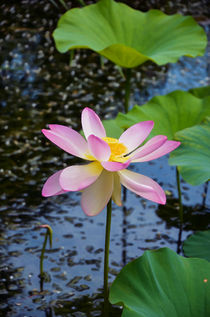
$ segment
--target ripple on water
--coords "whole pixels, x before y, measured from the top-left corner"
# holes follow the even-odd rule
[[[75,129],[80,130],[80,112],[86,106],[91,106],[104,118],[112,118],[122,109],[123,91],[125,83],[115,66],[106,60],[102,69],[97,54],[84,50],[78,51],[70,67],[68,54],[62,55],[55,50],[51,35],[59,14],[64,12],[60,2],[56,2],[57,8],[53,6],[53,1],[24,0],[1,3],[0,7],[3,17],[1,27],[4,38],[0,39],[0,76],[1,80],[0,123],[0,201],[0,243],[1,247],[0,278],[0,308],[2,316],[23,316],[28,315],[35,317],[50,316],[101,316],[103,304],[102,295],[103,260],[105,212],[93,218],[89,218],[84,215],[79,204],[80,194],[76,193],[45,199],[41,197],[41,188],[47,177],[55,171],[79,162],[45,140],[40,131],[50,123],[69,125]],[[166,246],[176,250],[179,231],[178,222],[178,202],[175,184],[175,170],[167,165],[167,157],[154,162],[142,164],[140,171],[157,180],[166,191],[168,198],[167,206],[158,206],[129,192],[125,208],[114,207],[112,221],[110,263],[110,283],[127,262],[142,254],[144,250]],[[182,58],[178,63],[160,67],[148,63],[133,71],[131,102],[142,104],[156,94],[164,94],[176,89],[187,89],[208,83],[209,77],[208,70],[209,52],[203,57],[194,59]],[[202,206],[204,186],[192,187],[182,182],[185,221],[183,239],[196,228],[204,229],[208,228],[209,218],[209,208]],[[165,3],[161,8],[164,12],[171,14],[179,11],[199,17],[209,33],[208,21],[205,17],[207,10],[206,1],[196,2],[177,1]],[[47,245],[44,261],[44,279],[39,278],[39,260],[45,232],[39,225],[48,223],[53,229],[53,245],[52,249]],[[132,5],[145,11],[161,3],[133,1]],[[110,316],[121,316],[121,309],[114,307]],[[209,192],[205,203],[210,206]],[[68,0],[68,5],[72,6],[76,4]]]

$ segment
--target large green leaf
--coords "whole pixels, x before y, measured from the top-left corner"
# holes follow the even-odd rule
[[[205,87],[200,87],[194,88],[189,90],[189,92],[195,96],[196,97],[200,98],[204,98],[208,96],[210,96],[210,86],[203,86]]]
[[[208,231],[199,231],[192,235],[186,240],[184,242],[183,246],[184,254],[189,257],[196,257],[208,260],[209,262],[210,260],[210,230],[206,230]]]
[[[185,181],[193,185],[197,185],[201,184],[210,179],[210,122],[201,125],[197,125],[183,130],[176,133],[175,135],[177,140],[181,141],[181,144],[177,150],[171,153],[169,161],[169,164],[178,166],[180,172]]]
[[[176,62],[182,55],[193,57],[204,54],[205,47],[207,42],[204,30],[196,23],[192,17],[188,17],[177,14],[169,16],[158,10],[151,10],[145,13],[140,11],[135,10],[124,4],[116,2],[113,0],[100,0],[95,4],[89,5],[82,8],[75,8],[68,11],[60,18],[57,29],[53,33],[57,49],[63,53],[71,49],[80,48],[87,48],[97,52],[120,66],[130,68],[135,67],[149,60],[161,65],[171,62]]]
[[[148,120],[152,120],[156,123],[149,137],[160,134],[166,135],[170,139],[175,139],[175,134],[176,132],[200,123],[206,116],[210,115],[210,97],[202,98],[204,99],[197,98],[188,92],[182,91],[175,91],[165,96],[159,96],[152,98],[149,102],[142,106],[134,106],[134,108],[126,114],[119,113],[117,117],[116,122],[121,128],[127,128],[132,125],[138,122]]]
[[[180,256],[168,248],[164,248],[156,251],[147,251],[139,258],[125,266],[119,274],[113,283],[110,290],[110,303],[124,306],[122,317],[199,317],[210,317],[210,263],[202,259],[186,258]]]

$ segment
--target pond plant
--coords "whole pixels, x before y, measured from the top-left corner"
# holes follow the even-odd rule
[[[122,3],[111,0],[101,0],[96,3],[80,8],[75,8],[68,11],[60,18],[58,25],[53,34],[57,49],[62,53],[79,48],[91,49],[108,59],[120,67],[124,68],[126,80],[125,93],[125,113],[129,108],[130,84],[131,74],[130,70],[148,61],[161,65],[169,63],[175,63],[182,56],[188,56],[193,57],[203,55],[206,47],[206,35],[204,31],[196,22],[192,17],[178,14],[169,16],[158,10],[151,10],[147,12],[143,12],[134,9]]]
[[[52,248],[52,237],[53,233],[52,229],[49,225],[45,224],[46,225],[40,225],[40,228],[45,228],[46,230],[45,234],[45,238],[43,244],[40,257],[40,289],[43,290],[43,283],[45,279],[45,273],[43,267],[44,257],[46,249],[47,241],[49,241],[50,248]]]
[[[189,257],[195,257],[205,259],[210,262],[210,251],[209,247],[210,243],[210,230],[206,230],[204,231],[199,231],[189,237],[184,241],[183,246],[183,250],[185,255]]]
[[[155,127],[150,134],[163,133],[167,135],[169,139],[173,138],[181,142],[180,147],[170,155],[169,163],[173,165],[177,165],[176,173],[178,190],[179,194],[181,234],[183,218],[183,209],[181,196],[180,179],[179,171],[186,182],[196,186],[210,180],[210,172],[209,133],[210,123],[209,118],[210,110],[209,87],[194,89],[189,92],[176,91],[168,95],[155,97],[146,104],[142,106],[136,106],[127,114],[120,113],[116,119],[117,124],[121,127],[127,128],[139,120],[148,120],[152,117],[155,123]],[[116,279],[111,288],[110,299],[111,303],[121,303],[124,307],[123,316],[156,316],[157,313],[161,316],[159,309],[163,309],[162,316],[167,316],[170,310],[172,314],[170,303],[177,307],[174,316],[198,316],[196,315],[208,316],[209,312],[208,287],[208,270],[203,271],[205,264],[197,259],[192,259],[176,258],[173,264],[176,266],[176,272],[168,272],[171,270],[165,268],[164,275],[167,271],[167,281],[173,285],[173,291],[168,290],[164,302],[169,298],[169,308],[167,305],[158,304],[160,300],[160,293],[167,291],[161,284],[164,279],[160,272],[160,267],[154,274],[154,268],[161,263],[162,268],[165,263],[166,258],[170,258],[169,255],[165,258],[164,263],[156,256],[151,253],[146,261],[146,255],[145,255],[132,263],[128,264],[128,268],[124,268]],[[179,283],[179,292],[174,291],[176,288],[176,283],[171,281],[172,275],[178,274],[177,279],[184,273],[183,266],[179,268],[179,264],[174,263],[181,261],[185,261],[188,271],[194,261],[197,262],[201,269],[197,271],[195,277],[188,275],[183,287],[184,293],[193,298],[195,290],[198,286],[196,280],[200,275],[200,288],[202,293],[205,289],[206,294],[201,295],[202,300],[196,306],[189,300],[182,300],[183,304],[181,306],[178,298],[182,291],[181,283]],[[198,232],[190,236],[183,244],[184,254],[189,257],[194,257],[209,260],[209,243],[210,231]],[[142,287],[136,292],[136,288],[140,288],[134,279],[132,280],[137,265],[143,269],[142,266],[146,266],[145,273],[142,277],[139,272],[139,278],[144,278],[144,276],[156,281],[152,288],[148,279],[144,292]],[[129,287],[140,297],[137,302],[134,297],[127,297],[122,295],[122,290],[125,285]],[[154,298],[158,296],[154,306],[148,302],[147,298]],[[161,257],[169,251],[161,250]],[[191,284],[192,281],[196,283],[196,287]],[[190,288],[187,286],[190,280]],[[154,296],[150,296],[154,291]],[[141,281],[140,285],[145,284]],[[206,278],[202,279],[205,274]],[[148,264],[144,263],[148,260]]]
[[[103,210],[107,205],[107,218],[105,248],[104,271],[104,289],[105,311],[108,315],[108,269],[109,247],[112,208],[111,205],[112,199],[117,205],[121,206],[121,184],[138,195],[160,204],[166,204],[166,197],[162,188],[154,181],[148,177],[125,169],[132,163],[149,161],[160,157],[176,149],[181,143],[169,140],[163,135],[156,135],[142,146],[140,146],[150,133],[154,125],[153,121],[146,121],[135,124],[128,129],[120,136],[119,140],[107,136],[106,132],[100,119],[94,111],[89,108],[85,108],[82,112],[81,120],[84,133],[86,140],[76,131],[68,127],[60,125],[49,125],[50,130],[44,129],[42,131],[47,138],[59,147],[68,153],[86,160],[89,164],[71,166],[57,172],[48,178],[43,187],[42,195],[46,197],[63,194],[69,191],[82,191],[81,204],[83,211],[89,216],[95,216]]]
[[[180,173],[184,180],[192,185],[199,185],[210,179],[210,166],[209,137],[209,133],[210,125],[208,117],[210,116],[210,95],[208,95],[208,87],[198,91],[194,88],[194,94],[199,93],[201,98],[199,98],[189,92],[181,91],[175,91],[164,96],[156,96],[144,105],[139,106],[137,105],[132,108],[127,114],[119,113],[115,120],[116,124],[122,128],[126,128],[140,121],[149,120],[154,120],[155,124],[154,128],[149,137],[150,138],[157,134],[164,134],[170,139],[175,139],[181,142],[181,146],[172,154],[170,154],[169,164],[177,166],[176,173],[177,186],[179,199],[180,222],[182,225],[183,219],[183,210],[180,185]],[[203,99],[201,95],[203,91]]]
[[[157,96],[142,106],[135,106],[129,112],[131,69],[141,65],[147,61],[162,65],[176,62],[182,56],[193,57],[203,55],[206,44],[206,36],[204,31],[191,17],[178,14],[169,16],[158,10],[143,12],[135,10],[124,4],[113,0],[101,0],[94,4],[69,10],[61,17],[53,34],[57,48],[61,53],[80,48],[92,50],[116,64],[125,74],[126,83],[125,90],[124,114],[120,112],[115,119],[102,122],[96,113],[91,108],[84,108],[81,118],[84,137],[73,129],[62,125],[50,124],[48,129],[41,130],[49,140],[68,153],[85,160],[87,164],[70,166],[51,175],[43,186],[42,195],[46,197],[63,194],[67,192],[82,191],[81,206],[86,215],[95,216],[107,207],[104,267],[104,314],[109,317],[109,307],[108,296],[111,303],[125,306],[121,316],[153,317],[158,316],[210,316],[209,262],[199,259],[187,259],[166,248],[155,251],[146,251],[144,255],[125,266],[114,282],[109,296],[108,283],[109,252],[112,206],[112,200],[121,207],[121,185],[138,195],[160,204],[165,204],[167,198],[162,188],[150,178],[126,169],[131,163],[144,162],[156,159],[180,147],[170,155],[169,163],[176,166],[176,176],[179,200],[180,228],[182,228],[183,214],[180,181],[180,175],[193,186],[209,180],[210,174],[208,162],[210,154],[208,146],[209,134],[210,99],[209,88],[195,89],[189,92],[176,91],[164,96]],[[209,240],[209,232],[202,236],[201,242]],[[185,249],[188,256],[188,242]],[[205,254],[200,257],[209,260]],[[196,256],[200,253],[194,253],[190,253]],[[200,300],[196,300],[198,295]]]
[[[173,251],[168,248],[163,249],[147,251],[142,256],[126,265],[116,278],[111,287],[110,292],[110,301],[114,304],[119,304],[124,306],[122,317],[164,317],[168,316],[175,317],[191,317],[204,316],[206,317],[210,315],[210,285],[209,281],[210,277],[210,263],[202,259],[195,258],[189,259],[178,255]]]

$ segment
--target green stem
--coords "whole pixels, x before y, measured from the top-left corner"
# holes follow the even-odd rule
[[[110,238],[111,220],[112,206],[112,202],[111,198],[109,202],[107,205],[107,210],[106,229],[105,245],[104,264],[104,316],[107,317],[109,316],[109,301],[108,299],[109,295],[108,280],[109,262],[109,252]]]
[[[127,113],[129,109],[130,94],[131,90],[131,68],[127,68],[125,71],[126,82],[125,85],[125,94],[124,109],[125,113]],[[123,200],[125,203],[127,195],[126,194],[127,190],[128,189],[124,188],[123,195]]]
[[[64,5],[63,6],[67,11],[68,9],[68,8],[64,0],[60,0],[58,1],[62,4],[60,5]]]
[[[206,204],[206,200],[208,189],[208,185],[209,181],[207,181],[204,186],[203,200],[202,203],[203,208],[204,208]]]
[[[179,211],[180,223],[182,226],[183,222],[183,207],[181,193],[180,180],[180,176],[177,166],[176,168],[176,173],[177,187],[178,191],[179,205]]]
[[[75,50],[73,49],[71,50],[70,51],[70,57],[69,66],[72,66],[72,62],[74,58],[74,56]]]
[[[51,3],[57,8],[58,8],[58,6],[55,2],[54,0],[50,0]]]
[[[43,265],[44,255],[46,247],[48,236],[48,230],[46,230],[45,237],[45,238],[42,249],[40,259],[40,277],[43,277],[44,272],[43,269]]]
[[[77,1],[81,4],[79,5],[86,6],[85,2],[83,0],[79,0]]]
[[[127,113],[129,108],[130,95],[131,89],[131,69],[129,68],[128,67],[125,71],[126,80],[125,87],[125,98],[124,109],[125,113]]]

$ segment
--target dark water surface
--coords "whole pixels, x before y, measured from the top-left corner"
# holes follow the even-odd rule
[[[69,54],[63,55],[56,52],[51,35],[60,14],[65,11],[57,0],[57,9],[50,1],[24,0],[4,2],[0,5],[2,16],[1,24],[0,85],[1,92],[0,109],[0,260],[0,316],[101,316],[103,277],[103,255],[106,211],[93,218],[87,217],[79,205],[80,193],[74,193],[46,199],[41,196],[41,189],[46,178],[56,171],[66,166],[77,163],[76,159],[71,157],[46,140],[40,131],[50,123],[69,125],[75,129],[80,130],[80,112],[87,105],[96,110],[102,118],[113,118],[122,108],[124,81],[115,66],[108,62],[101,69],[100,60],[96,54],[82,50],[77,53],[71,66],[69,66]],[[175,168],[168,166],[167,156],[151,162],[132,165],[133,169],[156,180],[166,191],[168,197],[166,207],[142,199],[129,191],[123,209],[113,205],[110,260],[110,282],[127,262],[140,255],[146,250],[166,246],[176,250],[179,232],[177,191],[176,187]],[[164,94],[177,89],[187,90],[193,87],[203,86],[209,83],[210,49],[206,55],[195,59],[183,58],[177,63],[161,67],[148,63],[133,71],[131,102],[142,104],[157,94]],[[203,206],[204,186],[192,187],[182,181],[182,186],[185,217],[183,240],[194,230],[208,228],[210,223],[210,189],[207,194],[206,206]],[[185,14],[194,14],[209,35],[209,25],[208,6],[206,1],[193,1],[189,2],[177,1],[175,5],[170,1],[147,1],[147,5],[133,0],[133,6],[140,9],[160,8],[167,13],[181,12]],[[44,261],[45,281],[40,286],[39,271],[39,261],[45,230],[40,228],[39,224],[49,224],[53,230],[53,249],[48,247]],[[120,309],[114,308],[111,316],[120,316]],[[68,7],[77,6],[77,1],[68,1]]]

